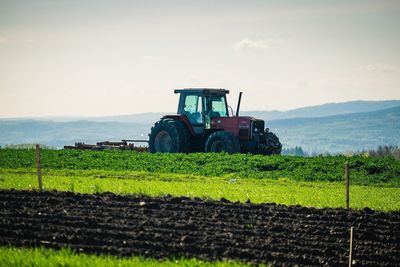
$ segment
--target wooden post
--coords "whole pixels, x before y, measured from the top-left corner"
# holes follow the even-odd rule
[[[352,265],[352,261],[353,247],[353,225],[350,229],[350,241],[349,256],[349,267],[353,266]]]
[[[349,209],[349,184],[350,186],[349,177],[349,164],[346,160],[345,165],[345,197],[346,205],[346,209]]]
[[[41,164],[40,149],[39,144],[36,144],[36,149],[35,153],[36,157],[36,164],[37,170],[38,182],[39,190],[41,191],[43,190],[42,185],[42,179]]]

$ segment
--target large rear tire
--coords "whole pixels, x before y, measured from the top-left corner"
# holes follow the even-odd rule
[[[188,130],[186,125],[182,122],[177,120],[169,119],[162,119],[156,123],[151,129],[151,133],[149,135],[149,153],[185,153],[189,152],[190,146],[190,134]]]
[[[215,152],[213,153],[225,152],[231,154],[240,152],[240,143],[237,137],[232,134],[232,133],[225,131],[219,131],[212,134],[211,134],[207,140],[205,147],[205,152]]]

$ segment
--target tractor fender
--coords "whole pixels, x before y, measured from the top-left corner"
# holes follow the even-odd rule
[[[195,136],[195,133],[193,128],[189,120],[186,115],[181,114],[177,114],[175,115],[166,115],[161,118],[162,119],[170,119],[182,121],[188,128],[191,135],[194,136]]]

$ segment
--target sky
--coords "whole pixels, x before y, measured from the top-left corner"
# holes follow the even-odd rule
[[[175,88],[198,87],[225,88],[231,90],[228,100],[235,109],[238,91],[244,91],[241,110],[285,110],[324,103],[357,100],[375,100],[400,99],[400,1],[329,1],[207,0],[200,1],[108,0],[0,0],[0,117],[75,116],[96,116],[171,111],[176,111],[178,97],[172,92]]]

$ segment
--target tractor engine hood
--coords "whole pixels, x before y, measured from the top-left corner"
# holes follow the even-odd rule
[[[232,117],[217,117],[211,119],[211,129],[227,131],[233,133],[236,137],[237,135],[239,139],[244,141],[252,139],[252,134],[254,131],[259,132],[264,132],[264,124],[265,124],[263,120],[256,119],[253,117],[245,116],[241,116],[237,117],[236,116]]]
[[[211,128],[214,129],[229,129],[233,127],[237,128],[248,129],[251,127],[251,122],[256,120],[255,118],[247,116],[240,116],[238,117],[235,116],[231,117],[215,117],[211,119]]]

